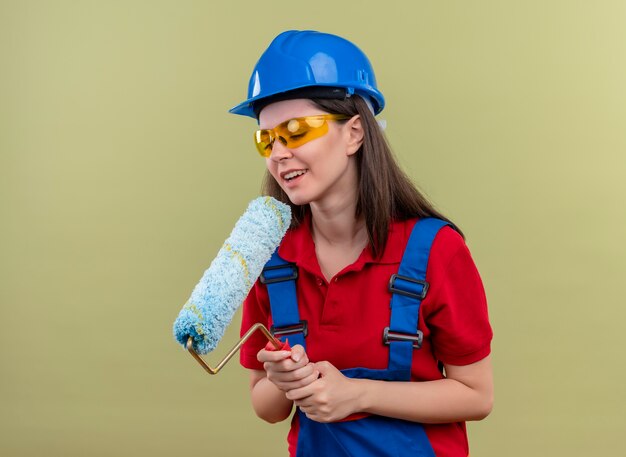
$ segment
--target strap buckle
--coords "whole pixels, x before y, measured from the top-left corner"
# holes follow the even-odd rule
[[[413,348],[420,349],[422,345],[423,339],[423,332],[418,329],[415,335],[392,331],[389,327],[385,327],[383,334],[383,343],[389,346],[391,341],[408,341],[413,342]]]
[[[265,267],[262,271],[259,279],[262,284],[271,284],[285,281],[294,280],[298,278],[298,270],[296,264],[292,263],[287,264],[274,266]],[[283,275],[280,274],[280,270],[290,270],[290,273]],[[269,272],[269,276],[265,274]]]
[[[425,281],[415,279],[397,274],[393,274],[390,279],[388,288],[389,292],[407,296],[415,299],[422,300],[426,297],[427,292],[429,288],[429,283]],[[396,280],[400,280],[397,285]],[[421,291],[419,291],[419,286],[421,286]],[[403,285],[402,281],[406,281]],[[400,288],[401,285],[405,288]]]
[[[279,326],[271,325],[270,331],[274,337],[278,337],[291,335],[299,333],[303,333],[303,337],[307,337],[308,333],[308,324],[306,320],[300,320],[298,324],[295,324],[283,326]]]

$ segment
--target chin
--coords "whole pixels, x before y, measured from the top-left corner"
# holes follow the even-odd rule
[[[307,199],[300,196],[294,196],[288,195],[289,199],[293,205],[301,206],[309,204],[312,201],[309,199]]]
[[[313,198],[300,192],[289,192],[284,189],[283,189],[292,204],[300,206],[306,205],[312,202]]]

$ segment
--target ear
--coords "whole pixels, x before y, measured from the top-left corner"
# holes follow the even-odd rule
[[[346,130],[346,134],[348,137],[346,148],[346,154],[350,156],[355,154],[360,148],[363,142],[364,136],[364,132],[362,123],[361,119],[359,115],[354,115],[345,125]]]

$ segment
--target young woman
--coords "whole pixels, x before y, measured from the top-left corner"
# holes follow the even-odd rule
[[[296,406],[288,439],[290,456],[467,456],[469,452],[464,421],[482,419],[490,413],[493,400],[492,372],[489,357],[492,334],[482,282],[459,229],[432,207],[397,166],[375,117],[385,106],[368,59],[354,44],[338,36],[309,31],[291,31],[280,34],[263,54],[252,73],[248,99],[230,111],[258,119],[260,130],[255,133],[256,148],[268,165],[264,192],[292,206],[293,221],[267,274],[283,269],[289,273],[273,281],[263,277],[256,283],[244,304],[242,332],[258,321],[268,325],[291,343],[291,350],[279,351],[266,350],[262,335],[249,341],[241,351],[241,364],[250,370],[252,404],[258,416],[271,423],[287,419]]]

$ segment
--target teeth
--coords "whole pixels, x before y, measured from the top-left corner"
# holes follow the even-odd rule
[[[299,171],[294,171],[287,174],[283,177],[287,180],[290,180],[307,172],[305,171],[307,170],[297,170]]]

